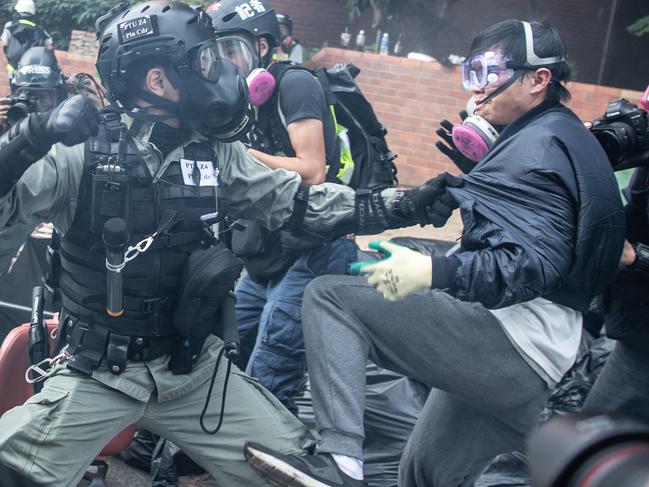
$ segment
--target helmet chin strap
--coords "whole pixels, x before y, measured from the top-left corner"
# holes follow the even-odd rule
[[[509,88],[513,83],[521,77],[525,70],[517,70],[512,77],[505,83],[499,87],[493,92],[481,101],[476,103],[476,106],[484,104],[489,102]]]
[[[144,108],[136,107],[130,110],[124,112],[136,120],[154,122],[163,122],[173,118],[178,118],[182,120],[182,108],[180,103],[172,101],[149,92],[138,87],[135,91],[138,98],[148,103],[153,107],[169,112],[165,114],[154,114],[150,112],[149,108]]]

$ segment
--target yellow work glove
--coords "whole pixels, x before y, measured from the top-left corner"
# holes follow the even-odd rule
[[[350,265],[350,272],[355,274],[362,273],[368,275],[368,283],[376,287],[378,291],[389,301],[397,301],[420,289],[430,288],[432,281],[432,262],[431,257],[396,244],[385,241],[375,241],[370,243],[369,247],[385,254],[387,258],[377,262],[356,262]]]

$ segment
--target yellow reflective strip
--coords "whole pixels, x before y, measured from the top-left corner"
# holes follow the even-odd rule
[[[16,71],[16,70],[12,65],[8,64],[7,65],[7,71],[10,73],[12,73]]]
[[[32,27],[36,27],[37,24],[31,21],[25,19],[21,19],[18,21],[20,24],[27,25]]]
[[[341,150],[340,159],[341,166],[336,176],[340,180],[347,185],[351,180],[355,164],[350,149],[348,136],[344,137],[340,135],[347,132],[347,128],[337,122],[334,105],[330,105],[330,110],[332,115],[337,137],[339,138]],[[327,166],[328,171],[329,166]]]

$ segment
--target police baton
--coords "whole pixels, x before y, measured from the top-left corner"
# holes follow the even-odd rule
[[[44,300],[44,288],[41,284],[33,288],[32,297],[32,304],[30,326],[28,336],[28,352],[31,365],[36,365],[48,358],[50,353],[49,346],[49,337],[43,320]],[[36,382],[33,384],[35,394],[41,391],[43,382]]]

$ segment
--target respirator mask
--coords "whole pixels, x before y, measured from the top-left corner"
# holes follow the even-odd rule
[[[474,114],[475,108],[475,102],[472,96],[467,104],[466,111],[469,116],[463,120],[461,124],[454,125],[452,129],[452,136],[453,142],[457,149],[467,158],[475,162],[480,161],[492,147],[499,135],[499,131],[486,120],[482,117]]]
[[[241,73],[246,79],[249,95],[250,103],[254,106],[260,107],[272,97],[276,84],[276,80],[266,69],[259,67],[261,65],[259,56],[250,45],[252,44],[246,37],[240,36],[229,36],[216,39],[216,45],[221,56],[236,65]]]
[[[520,22],[523,26],[526,50],[526,61],[522,64],[516,64],[510,56],[496,49],[476,53],[471,55],[461,63],[461,76],[463,88],[467,91],[493,89],[491,93],[480,102],[480,104],[488,103],[508,88],[527,71],[533,71],[539,68],[562,62],[566,59],[562,56],[539,58],[534,51],[532,27],[528,22]],[[482,159],[494,144],[499,134],[499,130],[490,124],[486,119],[475,114],[476,104],[472,96],[466,109],[469,116],[459,125],[454,126],[452,132],[453,142],[459,151],[466,157],[476,162]]]
[[[249,129],[253,118],[249,102],[246,84],[237,67],[226,59],[222,58],[215,43],[210,41],[201,45],[191,56],[190,69],[179,70],[176,66],[167,66],[164,70],[172,85],[180,91],[180,101],[176,102],[153,94],[140,88],[135,90],[138,97],[156,107],[163,109],[170,113],[163,115],[153,115],[148,110],[136,108],[129,112],[134,118],[155,121],[163,121],[177,116],[188,128],[225,142],[236,141],[243,137]]]

